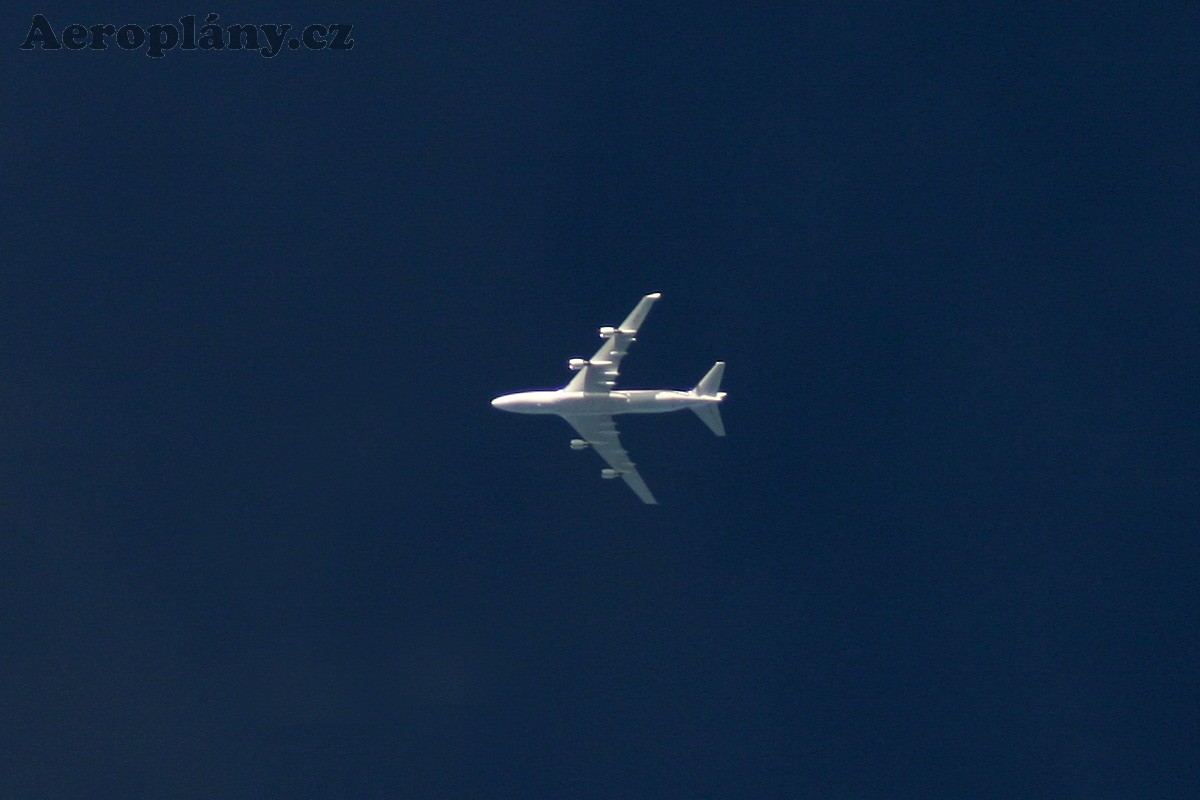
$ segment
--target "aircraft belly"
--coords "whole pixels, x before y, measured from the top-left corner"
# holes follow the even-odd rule
[[[684,393],[670,391],[641,390],[630,393],[629,401],[623,413],[664,413],[678,410],[688,407],[690,398]]]
[[[566,399],[559,403],[559,412],[572,415],[610,415],[623,413],[627,410],[628,400],[624,395],[617,393],[613,393],[606,395],[583,395]]]

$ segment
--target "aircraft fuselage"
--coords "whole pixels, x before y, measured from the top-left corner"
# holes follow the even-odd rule
[[[564,390],[532,391],[508,394],[495,398],[491,404],[496,408],[510,412],[530,414],[609,415],[637,413],[664,413],[721,402],[715,397],[703,397],[690,392],[673,390],[635,389],[604,393],[590,392],[569,392]]]

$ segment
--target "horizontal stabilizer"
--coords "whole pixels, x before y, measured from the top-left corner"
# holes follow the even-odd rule
[[[706,398],[715,398],[715,402],[710,402],[703,405],[693,406],[692,409],[696,414],[712,431],[716,436],[724,436],[725,432],[723,422],[719,410],[719,403],[724,399],[725,393],[719,390],[725,367],[725,362],[717,361],[691,392],[692,394]]]
[[[697,395],[706,397],[717,396],[718,392],[725,368],[725,362],[718,361],[700,381],[692,391]]]
[[[714,403],[701,406],[693,406],[692,409],[696,414],[710,429],[716,436],[725,436],[725,431],[720,413],[718,404]]]

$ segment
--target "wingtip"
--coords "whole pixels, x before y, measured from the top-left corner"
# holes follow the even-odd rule
[[[656,300],[661,298],[661,292],[655,292],[644,296],[648,299]]]

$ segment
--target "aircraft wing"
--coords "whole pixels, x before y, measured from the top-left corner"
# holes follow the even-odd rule
[[[646,504],[658,504],[656,500],[639,474],[621,444],[613,417],[604,415],[589,415],[565,416],[564,418],[579,434],[604,460],[612,469],[616,470],[638,497]]]
[[[612,391],[619,373],[620,363],[632,342],[636,340],[636,334],[649,312],[654,302],[661,297],[661,293],[652,293],[643,297],[618,328],[601,328],[601,335],[605,340],[603,344],[588,362],[565,387],[565,391],[605,392]]]

